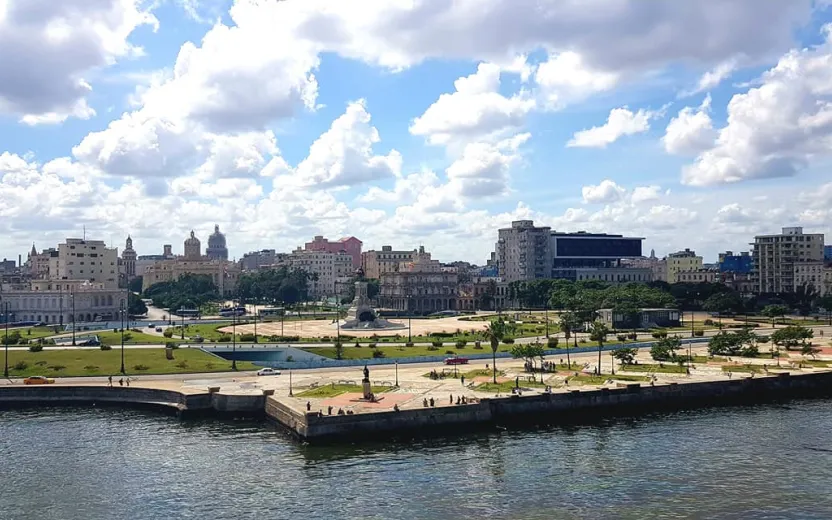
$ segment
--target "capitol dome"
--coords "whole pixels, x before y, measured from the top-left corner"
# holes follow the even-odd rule
[[[220,232],[220,227],[216,224],[214,233],[209,236],[206,254],[210,259],[219,260],[228,260],[228,252],[226,244],[226,238],[224,234]]]

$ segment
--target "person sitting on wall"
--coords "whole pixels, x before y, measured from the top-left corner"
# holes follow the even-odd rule
[[[435,402],[433,397],[432,396],[429,400],[430,407],[434,407],[435,406]]]
[[[428,403],[427,398],[424,398],[423,401],[423,407],[428,407]]]
[[[400,410],[397,404],[394,404],[393,410],[396,412],[399,412]]]

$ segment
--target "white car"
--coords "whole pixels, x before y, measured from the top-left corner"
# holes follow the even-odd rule
[[[255,373],[259,376],[263,376],[278,375],[281,373],[279,371],[272,368],[262,368]]]

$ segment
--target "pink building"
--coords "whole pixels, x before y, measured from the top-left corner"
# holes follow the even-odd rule
[[[346,237],[334,242],[331,242],[322,236],[315,236],[313,241],[306,243],[304,249],[308,251],[325,251],[335,253],[343,251],[350,255],[352,259],[352,264],[355,269],[361,266],[361,256],[362,242],[358,239],[354,237]]]

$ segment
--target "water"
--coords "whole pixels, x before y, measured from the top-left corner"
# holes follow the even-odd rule
[[[116,519],[345,518],[470,519],[635,518],[832,518],[832,405],[832,401],[816,400],[746,408],[726,408],[617,420],[591,425],[471,434],[465,436],[329,447],[300,445],[269,425],[256,422],[185,421],[144,412],[97,409],[18,411],[0,412],[0,519]]]

